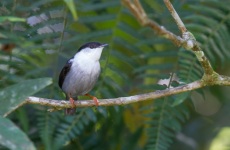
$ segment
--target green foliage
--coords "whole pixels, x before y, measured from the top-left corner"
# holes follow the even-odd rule
[[[1,16],[0,19],[0,23],[7,21],[14,22],[25,22],[26,20],[27,19],[17,17],[7,16]]]
[[[64,1],[67,5],[72,14],[74,19],[77,20],[78,19],[77,14],[77,13],[74,2],[73,0],[64,0]]]
[[[171,86],[177,86],[192,82],[202,77],[203,71],[195,56],[189,51],[176,47],[170,42],[156,35],[150,28],[142,27],[120,1],[91,0],[60,1],[46,0],[30,1],[26,0],[22,1],[2,0],[0,4],[0,44],[1,48],[0,55],[0,93],[8,93],[7,98],[15,101],[18,105],[28,96],[34,94],[49,84],[50,80],[39,82],[44,76],[53,78],[54,83],[38,93],[35,96],[57,99],[65,99],[57,84],[59,73],[66,60],[74,55],[81,44],[90,41],[97,41],[110,44],[108,48],[103,52],[101,60],[102,73],[92,93],[99,98],[108,98],[132,95],[157,90],[161,90]],[[10,118],[24,130],[39,149],[119,149],[129,150],[150,149],[158,150],[171,149],[179,149],[173,143],[179,140],[174,137],[185,127],[184,122],[189,119],[192,109],[190,100],[190,92],[148,102],[120,107],[100,107],[95,110],[91,108],[77,109],[76,116],[64,116],[63,111],[47,112],[48,108],[40,106],[25,106],[11,114]],[[182,1],[174,0],[173,4],[187,27],[194,35],[200,43],[202,48],[216,68],[220,65],[224,67],[228,65],[229,57],[229,12],[228,1]],[[168,11],[161,0],[153,1],[146,0],[140,1],[150,17],[171,31],[179,35],[178,30]],[[10,103],[6,103],[1,99],[1,108],[9,108]],[[18,94],[15,99],[10,92],[3,92],[13,87],[13,92]],[[39,88],[33,90],[32,85],[38,84]],[[21,22],[20,18],[27,18],[27,22]],[[172,72],[175,76],[169,83]]]
[[[55,141],[55,149],[61,148],[63,144],[61,143],[67,143],[73,139],[75,139],[79,137],[87,126],[88,126],[90,122],[96,123],[97,119],[94,112],[90,108],[84,109],[79,109],[75,116],[69,116],[62,119],[60,124],[57,127],[56,137],[54,141]]]
[[[188,50],[180,49],[178,55],[178,66],[179,70],[178,71],[178,75],[180,80],[185,83],[189,83],[196,80],[200,79],[202,77],[203,73],[202,69],[198,61],[193,53],[186,51]]]
[[[37,126],[39,130],[40,137],[42,141],[44,144],[45,149],[49,150],[53,149],[54,132],[59,122],[60,115],[56,113],[50,113],[45,109],[43,110],[38,110],[36,115],[37,119]]]
[[[15,110],[17,108],[24,102],[27,97],[36,93],[45,87],[51,84],[52,82],[50,78],[41,78],[39,79],[27,80],[6,88],[1,91],[0,94],[1,99],[0,106],[0,115],[5,117],[7,115],[11,112]]]
[[[229,21],[230,17],[229,12],[230,8],[226,6],[230,3],[227,0],[226,3],[220,3],[217,1],[210,0],[212,1],[205,1],[201,3],[199,4],[201,5],[191,5],[187,8],[191,11],[196,12],[198,13],[185,17],[185,21],[189,22],[189,24],[187,24],[188,29],[193,33],[197,40],[201,43],[201,47],[204,51],[207,56],[211,61],[213,66],[214,67],[218,69],[220,65],[221,66],[224,67],[227,61],[229,63],[230,54],[228,50],[230,46],[228,42],[225,42],[230,38],[230,34],[228,30],[229,26]]]
[[[0,126],[1,124],[0,133],[0,138],[1,136],[0,144],[3,145],[8,148],[12,150],[35,150],[35,148],[33,144],[29,139],[26,134],[22,131],[13,123],[8,119],[6,118],[0,117]]]
[[[147,150],[153,150],[151,149],[158,150],[167,150],[173,142],[173,138],[177,132],[181,130],[181,123],[185,122],[186,118],[187,120],[189,116],[188,111],[185,105],[180,105],[173,107],[169,104],[171,99],[166,98],[162,99],[156,100],[153,104],[153,106],[150,110],[149,109],[150,113],[146,114],[147,120],[148,118],[147,123],[149,127],[147,129],[146,128],[149,139],[147,144],[146,147]]]

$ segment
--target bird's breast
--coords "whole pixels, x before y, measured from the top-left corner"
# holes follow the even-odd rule
[[[83,95],[87,93],[92,89],[96,82],[99,76],[100,72],[100,66],[99,61],[95,62],[87,61],[81,61],[80,63],[78,62],[73,63],[71,67],[70,71],[66,77],[64,82],[62,88],[65,93],[72,93],[70,94],[76,96],[80,95]]]
[[[97,71],[100,71],[100,65],[99,61],[95,61],[84,59],[80,60],[82,61],[77,61],[73,63],[72,67],[73,71],[75,71],[79,70],[84,71],[85,74],[88,74],[97,73]]]

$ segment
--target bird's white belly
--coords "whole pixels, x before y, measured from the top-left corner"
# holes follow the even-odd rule
[[[72,66],[64,81],[62,88],[64,92],[68,94],[69,96],[73,97],[87,94],[94,86],[99,76],[100,72],[100,66],[99,62],[95,62],[91,63],[90,62],[86,63],[80,63],[83,65],[76,64],[78,63],[72,64]]]

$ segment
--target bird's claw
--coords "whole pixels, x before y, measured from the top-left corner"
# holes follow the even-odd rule
[[[95,97],[93,97],[94,102],[96,106],[99,106],[99,102],[97,98]]]
[[[71,104],[74,109],[75,106],[75,102],[73,98],[71,98],[69,99]]]
[[[89,94],[86,94],[84,95],[90,97],[93,101],[94,99],[95,106],[99,106],[99,102],[97,98],[96,97]]]

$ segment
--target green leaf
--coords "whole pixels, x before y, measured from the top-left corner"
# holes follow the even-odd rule
[[[79,19],[78,18],[76,8],[73,0],[64,0],[64,1],[67,5],[67,6],[70,10],[72,14],[75,21]]]
[[[52,83],[52,79],[50,78],[41,78],[37,79],[27,80],[11,86],[6,88],[1,91],[0,92],[0,98],[1,96],[0,103],[0,115],[5,117],[6,116],[13,111],[23,104],[23,103],[27,97],[32,95],[44,88]]]
[[[29,139],[24,132],[23,132],[14,124],[8,119],[6,118],[0,117],[0,127],[1,125],[0,132],[0,144],[12,150],[35,150],[35,146],[33,144]]]
[[[25,18],[21,18],[12,16],[1,16],[0,19],[0,23],[7,21],[14,22],[24,22],[27,20]]]
[[[182,93],[172,96],[174,100],[174,101],[171,105],[172,107],[173,105],[173,107],[178,105],[182,103],[189,95],[190,92],[185,92],[183,93]]]

